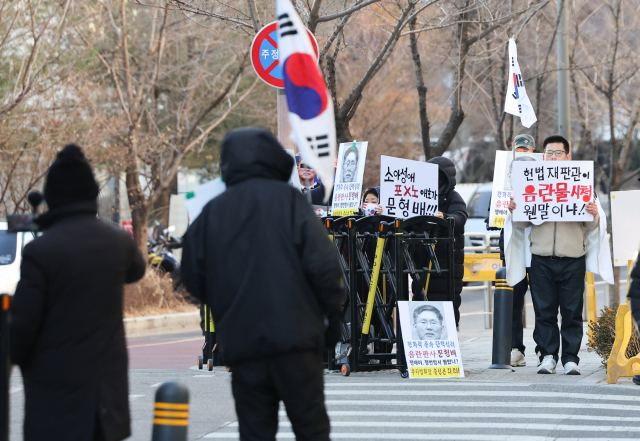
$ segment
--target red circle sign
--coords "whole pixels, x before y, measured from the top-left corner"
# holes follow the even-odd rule
[[[251,48],[251,59],[252,65],[256,73],[264,82],[273,87],[280,88],[284,88],[284,80],[282,66],[279,61],[278,44],[278,23],[275,21],[262,28],[254,38]],[[319,52],[317,41],[313,34],[307,30],[309,37],[317,57]]]

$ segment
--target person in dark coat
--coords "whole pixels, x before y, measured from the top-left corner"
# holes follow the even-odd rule
[[[278,425],[279,402],[283,401],[298,440],[329,440],[329,422],[324,404],[322,354],[324,348],[334,346],[340,337],[339,318],[345,295],[337,252],[304,195],[287,184],[294,162],[270,132],[260,128],[243,128],[230,131],[221,143],[221,172],[228,189],[206,205],[184,236],[182,271],[183,282],[190,293],[210,305],[216,330],[218,348],[232,371],[232,390],[236,405],[241,440],[274,440]]]
[[[11,304],[10,341],[10,361],[20,366],[24,383],[25,401],[24,440],[74,441],[97,440],[110,441],[121,440],[130,436],[130,424],[127,369],[128,361],[123,322],[123,285],[141,279],[146,269],[146,263],[129,235],[96,218],[98,187],[89,164],[79,147],[69,144],[59,153],[48,172],[44,193],[49,210],[36,220],[45,233],[24,247],[20,281]]]
[[[459,308],[461,304],[462,280],[464,273],[464,228],[468,215],[465,202],[459,193],[455,191],[456,179],[456,171],[455,166],[451,160],[440,156],[432,158],[427,162],[438,165],[439,169],[438,187],[438,207],[439,211],[436,216],[442,218],[452,217],[454,221],[454,235],[455,239],[454,260],[454,301],[453,303],[456,323],[458,327],[460,317]],[[447,285],[448,285],[446,272],[439,275],[431,274],[427,291],[427,301],[448,301]],[[441,268],[446,268],[447,257],[445,244],[440,244],[435,246],[435,253]],[[418,266],[425,266],[427,259],[426,250],[422,247],[417,247],[414,258]],[[418,288],[414,284],[414,293]]]

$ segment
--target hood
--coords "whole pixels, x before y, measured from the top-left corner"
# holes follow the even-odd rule
[[[439,175],[443,177],[445,181],[444,183],[441,183],[439,178],[439,194],[445,196],[455,189],[456,183],[456,169],[454,163],[450,159],[440,156],[431,159],[427,162],[438,165],[439,169]]]
[[[364,204],[365,199],[367,195],[371,193],[375,194],[378,198],[380,204],[380,186],[375,186],[377,187],[370,187],[365,190],[362,195],[362,202],[360,203]]]
[[[252,178],[262,178],[278,180],[288,182],[295,162],[283,148],[271,132],[262,128],[251,127],[235,129],[226,134],[221,144],[221,165],[222,177],[228,187]]]

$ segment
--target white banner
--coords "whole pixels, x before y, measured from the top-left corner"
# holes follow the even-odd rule
[[[638,228],[638,219],[640,219],[640,190],[633,191],[621,191],[611,192],[611,214],[613,242],[614,266],[627,266],[629,260],[634,260],[637,253],[640,247],[640,228]]]
[[[537,121],[536,115],[526,92],[519,65],[517,59],[517,50],[515,41],[512,37],[509,41],[509,71],[508,86],[504,112],[520,117],[522,126],[529,128]]]
[[[508,151],[496,151],[496,158],[495,162],[491,202],[490,205],[490,214],[489,225],[493,227],[498,227],[503,228],[508,210],[510,199],[513,196],[511,188],[512,176],[512,165],[514,161],[543,161],[543,154],[539,153],[518,152]]]
[[[381,156],[381,190],[380,203],[383,208],[383,213],[393,217],[406,218],[418,216],[432,216],[438,213],[438,165],[429,163],[386,156]]]
[[[336,154],[336,135],[333,103],[317,63],[317,58],[307,31],[290,0],[276,0],[276,9],[279,31],[278,49],[283,68],[283,74],[289,112],[289,118],[293,131],[292,136],[306,165],[315,170],[320,177],[325,187],[325,197],[327,201],[333,187],[333,177]]]
[[[452,302],[419,302],[397,301],[406,361],[410,378],[425,378],[464,377],[462,358],[458,339]]]
[[[586,222],[593,221],[593,216],[586,211],[586,205],[593,200],[593,161],[571,161],[513,162],[513,196],[516,203],[516,208],[513,212],[513,221],[532,222],[535,226],[545,222],[564,222],[573,221]]]
[[[342,143],[339,148],[336,178],[334,189],[332,205],[332,216],[346,216],[354,214],[360,207],[360,200],[362,189],[368,142],[355,142]]]

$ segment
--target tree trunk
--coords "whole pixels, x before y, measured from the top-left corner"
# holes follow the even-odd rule
[[[424,83],[420,57],[417,42],[417,38],[416,34],[412,33],[410,35],[410,45],[416,78],[416,87],[418,95],[419,105],[419,112],[421,133],[423,149],[425,156],[425,162],[432,158],[432,152],[430,138],[430,124],[427,113],[427,99],[426,101],[427,88]],[[415,30],[415,28],[417,17],[409,23],[410,30]]]
[[[134,242],[141,252],[143,256],[147,256],[147,218],[148,208],[140,182],[140,179],[137,160],[137,142],[135,134],[130,132],[127,155],[126,180],[127,194],[132,220],[132,226]]]

